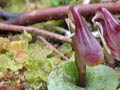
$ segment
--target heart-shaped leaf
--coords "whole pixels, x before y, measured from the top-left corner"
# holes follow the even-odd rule
[[[87,65],[86,76],[86,85],[85,89],[78,86],[77,85],[77,84],[79,77],[78,73],[77,68],[74,61],[68,61],[64,63],[59,65],[55,70],[51,72],[48,78],[48,89],[51,90],[116,90],[119,83],[119,74],[113,69],[104,65],[100,65],[93,67],[88,67]]]
[[[73,61],[69,61],[64,63],[60,65],[59,64],[59,68],[58,66],[54,71],[51,72],[48,78],[48,89],[51,90],[84,90],[84,89],[77,86],[77,82],[79,78],[78,71],[77,73],[77,68],[74,62]]]
[[[87,73],[86,78],[86,89],[89,90],[116,90],[117,87],[119,83],[119,74],[113,69],[107,66],[103,65],[97,65],[99,66],[92,67],[88,67],[86,68],[87,72],[86,70]]]

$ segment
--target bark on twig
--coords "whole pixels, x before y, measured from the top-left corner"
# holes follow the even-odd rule
[[[1,23],[11,24],[22,25],[29,25],[43,21],[45,21],[55,19],[64,19],[65,18],[67,14],[67,10],[69,9],[69,6],[59,6],[61,7],[57,7],[45,9],[41,9],[26,13],[22,14],[21,16],[16,19],[10,20],[9,20]]]
[[[19,14],[9,12],[2,10],[0,10],[0,18],[4,19],[5,20],[13,20],[18,18],[24,14],[25,13],[17,13]]]
[[[68,58],[66,56],[65,57],[63,53],[58,50],[51,44],[44,38],[42,36],[38,36],[39,39],[50,48],[57,54],[61,56],[64,60],[68,60]]]
[[[44,30],[36,28],[23,26],[11,25],[4,24],[0,24],[0,30],[6,31],[4,30],[8,31],[12,30],[10,31],[23,32],[25,30],[31,33],[44,36],[50,36],[48,37],[53,38],[61,40],[68,42],[70,42],[71,44],[72,40],[71,39],[62,35],[57,34]]]
[[[21,16],[17,18],[12,20],[8,20],[2,23],[12,24],[21,25],[28,25],[37,23],[43,21],[51,20],[56,19],[64,19],[68,17],[68,11],[70,6],[58,6],[60,7],[56,7],[45,9],[41,9],[37,10],[22,14]],[[116,1],[118,2],[114,2],[100,3],[88,4],[82,5],[84,4],[78,5],[77,5],[79,8],[81,15],[86,16],[94,14],[96,10],[100,7],[104,7],[106,8],[113,13],[120,13],[120,0]]]

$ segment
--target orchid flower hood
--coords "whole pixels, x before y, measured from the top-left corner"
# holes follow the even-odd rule
[[[107,46],[110,51],[111,55],[118,60],[120,60],[120,21],[107,10],[108,9],[103,8],[99,8],[96,14],[92,20],[94,24],[95,24],[99,27],[100,33],[103,37]]]
[[[75,35],[78,46],[78,52],[82,61],[86,64],[90,66],[94,66],[100,64],[102,61],[104,56],[103,54],[103,50],[96,38],[92,35],[92,33],[89,29],[87,25],[85,23],[82,17],[79,12],[79,9],[76,7],[74,6],[70,8],[74,21],[75,25]]]

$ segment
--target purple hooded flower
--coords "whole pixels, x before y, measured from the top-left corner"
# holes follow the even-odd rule
[[[92,23],[95,23],[99,28],[101,36],[103,37],[107,46],[110,51],[111,55],[115,57],[114,58],[118,59],[119,61],[120,59],[120,21],[107,10],[108,9],[103,8],[99,8],[97,12],[92,21],[94,22]]]
[[[96,39],[92,34],[91,32],[85,23],[82,17],[79,12],[78,8],[76,7],[71,7],[70,9],[74,20],[75,26],[75,34],[76,42],[77,46],[76,44],[78,50],[77,50],[79,54],[81,60],[86,64],[90,66],[94,66],[101,63],[103,59],[103,50],[99,43]]]

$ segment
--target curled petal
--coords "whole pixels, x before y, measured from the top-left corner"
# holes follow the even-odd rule
[[[104,38],[108,48],[109,48],[109,49],[111,53],[116,59],[120,60],[120,21],[107,10],[108,9],[103,8],[99,8],[97,12],[92,21],[99,27],[101,33]]]
[[[83,62],[90,66],[94,66],[102,62],[104,54],[103,56],[103,50],[102,48],[96,39],[92,34],[90,30],[89,30],[82,17],[79,13],[79,11],[77,7],[71,7],[71,9],[70,9],[74,19],[75,27],[75,33],[76,41],[78,42],[76,42],[78,46],[77,46],[79,50],[78,51],[78,52],[80,56],[81,60],[83,60]]]

